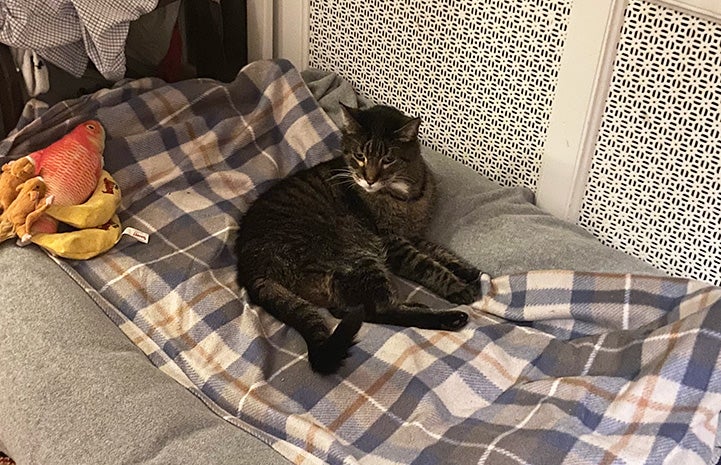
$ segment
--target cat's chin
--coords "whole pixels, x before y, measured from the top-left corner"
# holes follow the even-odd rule
[[[376,182],[378,183],[370,184],[365,180],[363,179],[356,179],[356,183],[364,190],[369,193],[375,193],[381,190],[385,187],[384,183]]]
[[[410,189],[409,185],[403,182],[395,182],[388,184],[380,182],[370,185],[364,180],[357,180],[356,182],[365,192],[370,193],[376,193],[382,190],[386,189],[397,195],[404,197],[409,195]]]

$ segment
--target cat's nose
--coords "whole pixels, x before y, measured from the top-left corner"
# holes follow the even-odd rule
[[[377,174],[373,173],[366,173],[365,178],[365,179],[369,186],[374,184],[378,181],[379,177]]]

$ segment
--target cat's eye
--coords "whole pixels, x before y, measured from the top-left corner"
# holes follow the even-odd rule
[[[361,153],[354,153],[353,156],[356,160],[360,162],[364,162],[365,160],[365,155]]]
[[[395,157],[391,155],[387,155],[382,158],[382,163],[387,166],[392,164],[396,161],[396,157]]]

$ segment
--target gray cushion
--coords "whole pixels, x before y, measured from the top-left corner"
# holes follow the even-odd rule
[[[533,204],[534,198],[532,191],[521,187],[501,188],[462,164],[429,149],[424,148],[423,154],[437,177],[440,193],[438,207],[429,232],[430,238],[457,251],[485,272],[493,276],[543,269],[568,269],[580,271],[635,273],[660,275],[664,273],[621,251],[607,247],[582,228],[551,216]]]
[[[0,248],[0,320],[0,447],[20,464],[165,464],[287,464],[286,460],[267,445],[212,413],[199,399],[153,366],[143,353],[133,345],[78,285],[42,252],[33,246],[20,249],[8,240]]]

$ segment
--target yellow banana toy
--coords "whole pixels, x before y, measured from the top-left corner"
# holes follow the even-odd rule
[[[80,260],[89,259],[107,251],[111,248],[120,240],[122,233],[120,221],[115,213],[121,199],[121,193],[118,185],[107,171],[102,172],[95,190],[87,201],[79,205],[62,206],[54,205],[49,206],[45,213],[61,222],[79,229],[74,231],[62,233],[34,233],[29,240],[55,255],[65,258]]]
[[[106,223],[97,227],[62,233],[39,233],[32,236],[31,241],[55,255],[66,258],[80,260],[92,258],[111,249],[119,240],[122,234],[120,222],[116,214]]]
[[[61,222],[79,229],[94,228],[105,224],[113,217],[121,200],[121,192],[118,185],[109,173],[103,170],[95,190],[91,195],[87,201],[79,205],[62,206],[58,205],[51,205],[45,213]]]

